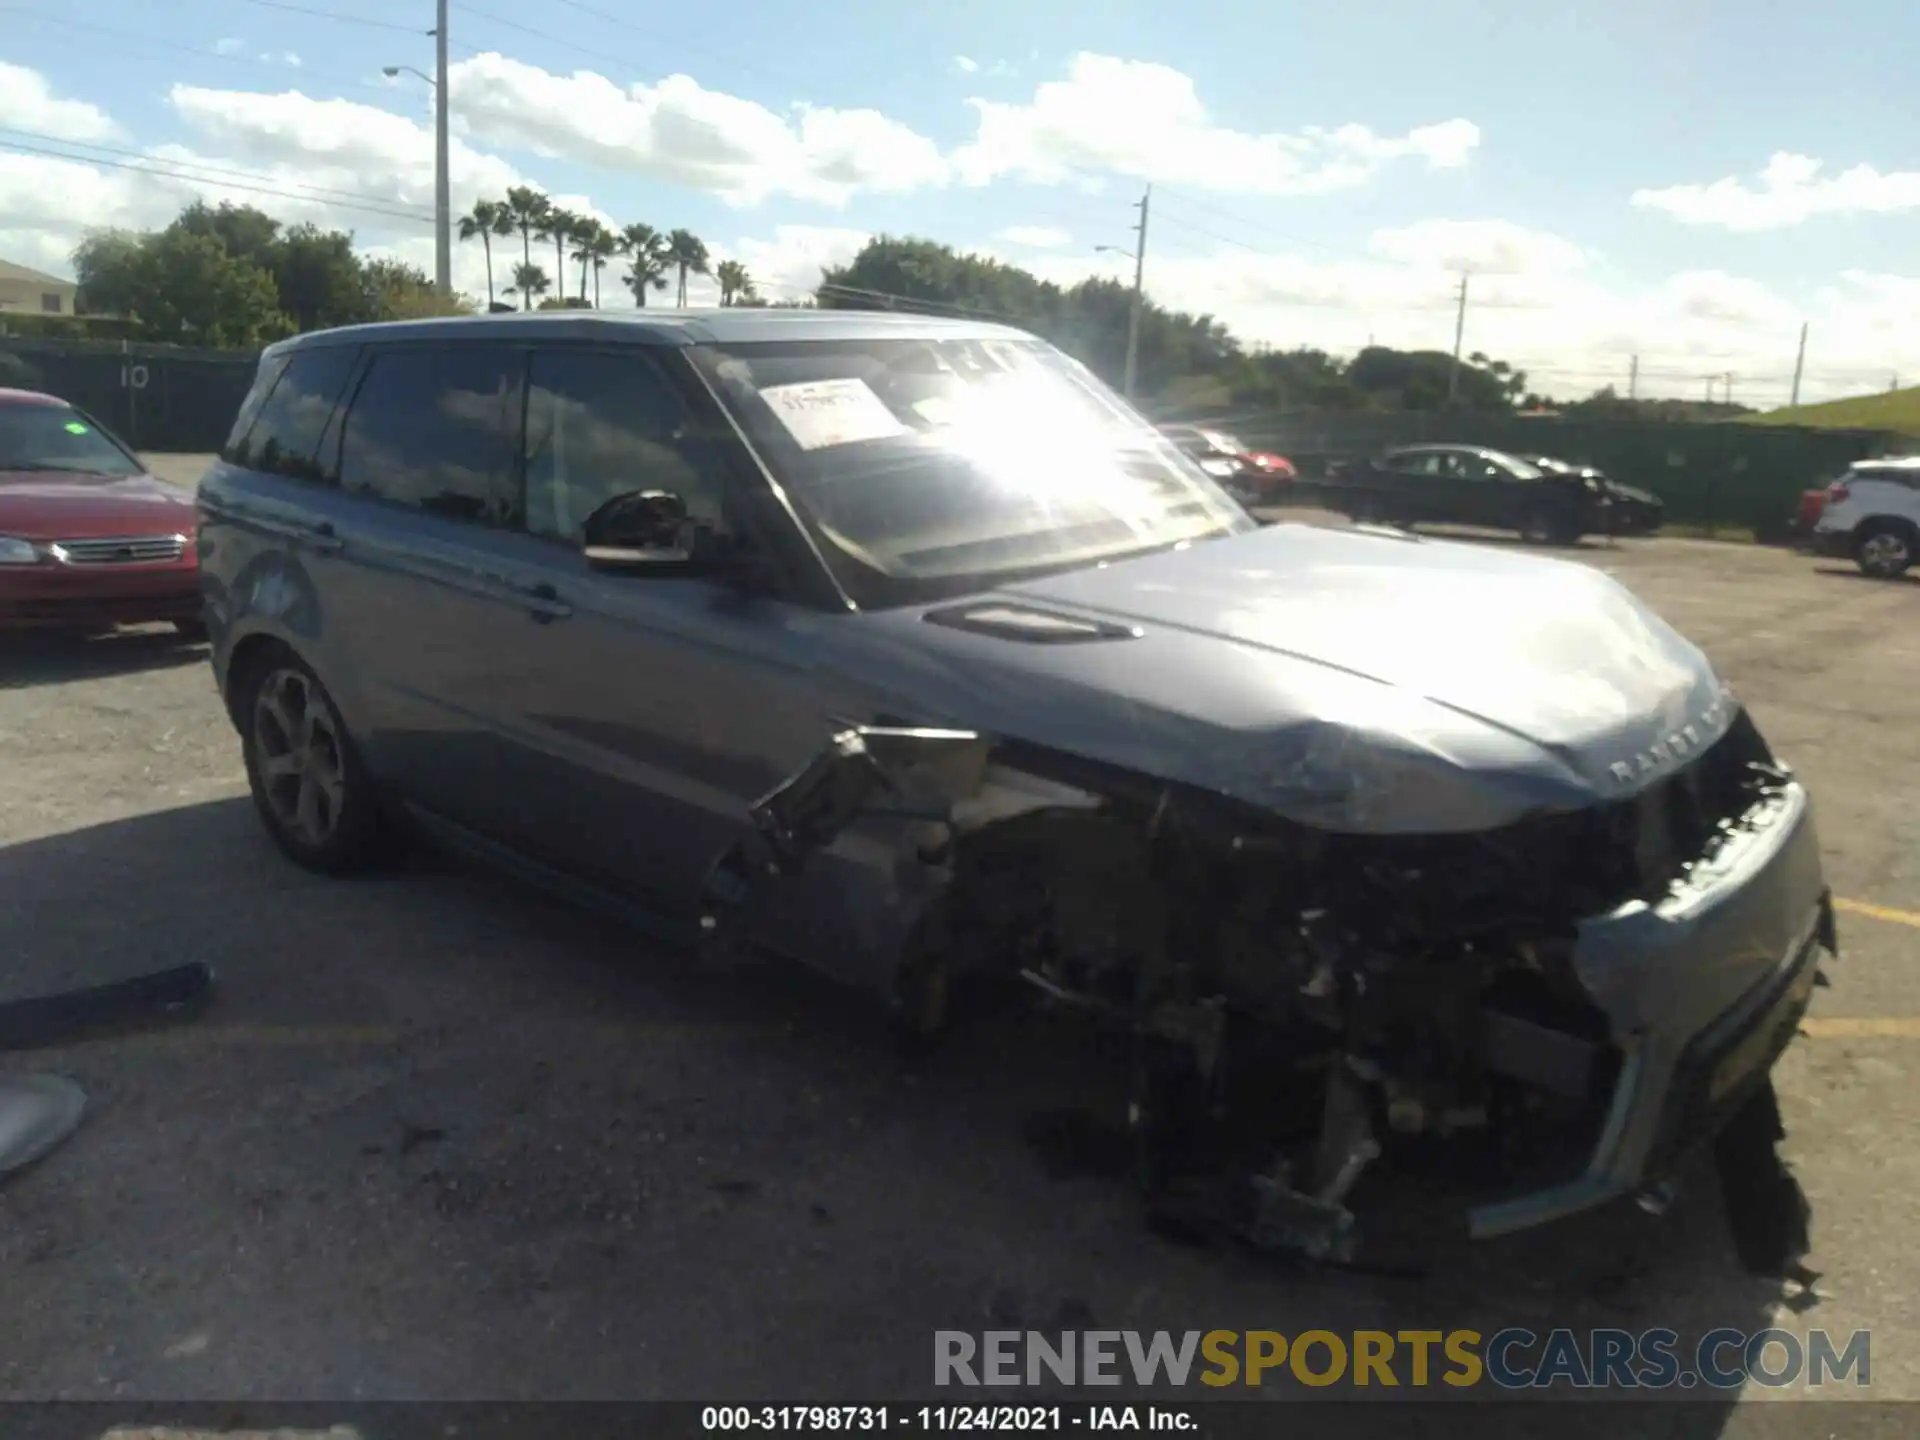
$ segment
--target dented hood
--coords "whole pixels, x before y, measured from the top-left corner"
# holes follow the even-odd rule
[[[1010,585],[986,600],[939,607],[950,623],[921,626],[918,646],[965,655],[942,718],[1214,789],[1330,829],[1441,832],[1487,828],[1533,813],[1627,796],[1677,767],[1724,732],[1735,708],[1701,653],[1610,577],[1588,566],[1501,548],[1363,531],[1280,524],[1225,540]],[[1008,635],[1005,611],[1104,622],[1103,637],[1070,642]],[[954,614],[988,602],[1001,609],[998,634],[951,623]]]

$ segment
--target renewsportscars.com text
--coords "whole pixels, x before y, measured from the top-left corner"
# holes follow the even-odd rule
[[[1751,1383],[1768,1387],[1870,1384],[1870,1331],[1835,1337],[1824,1331],[1716,1329],[1689,1343],[1674,1330],[1556,1329],[1542,1333],[1514,1326],[1487,1334],[1467,1329],[1333,1332],[1230,1331],[941,1331],[935,1332],[934,1377],[937,1386],[1156,1385],[1226,1387],[1267,1385],[1532,1389],[1737,1389]]]

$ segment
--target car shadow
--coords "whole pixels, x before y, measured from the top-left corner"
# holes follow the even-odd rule
[[[168,627],[123,629],[85,636],[56,632],[28,631],[0,634],[0,691],[165,668],[206,661],[206,642],[189,640]]]
[[[1828,565],[1816,565],[1811,573],[1830,578],[1859,582],[1883,587],[1901,584],[1920,584],[1920,570],[1910,570],[1896,580],[1865,575],[1856,566]]]
[[[1782,1289],[1737,1269],[1711,1179],[1688,1187],[1660,1220],[1624,1205],[1476,1249],[1420,1279],[1324,1268],[1217,1243],[1178,1243],[1148,1231],[1124,1183],[1036,1148],[1033,1121],[1103,1099],[1084,1035],[1027,1009],[989,1015],[922,1060],[905,1061],[886,1036],[879,1008],[776,960],[718,968],[431,851],[367,881],[322,881],[284,862],[241,797],[138,816],[0,848],[0,912],[10,916],[3,999],[43,994],[200,959],[219,976],[213,1005],[154,1044],[136,1035],[40,1053],[30,1063],[74,1076],[95,1102],[63,1149],[9,1182],[0,1256],[35,1322],[9,1359],[63,1398],[246,1399],[355,1393],[757,1400],[956,1396],[931,1390],[931,1337],[937,1329],[1354,1331],[1672,1329],[1691,1340],[1717,1327],[1764,1330]],[[1733,1408],[1723,1393],[1666,1391],[1660,1434],[1718,1436]],[[164,1357],[219,1314],[245,1317],[221,1332],[222,1368],[198,1371]],[[132,1274],[144,1278],[104,1332],[88,1297]],[[1262,1398],[1262,1391],[1124,1387],[1126,1398]],[[1571,1435],[1618,1433],[1601,1406],[1554,1420]],[[93,1364],[102,1343],[120,1357],[110,1375]],[[1341,1429],[1321,1406],[1314,1431]]]

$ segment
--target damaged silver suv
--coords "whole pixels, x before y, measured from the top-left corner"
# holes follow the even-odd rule
[[[886,997],[907,1037],[939,1033],[964,993],[1015,993],[1078,1014],[1118,1039],[1115,1117],[1155,1216],[1335,1260],[1426,1238],[1496,1236],[1629,1195],[1653,1202],[1685,1154],[1712,1145],[1745,1203],[1785,1186],[1770,1076],[1836,940],[1807,796],[1695,648],[1607,576],[1580,564],[1387,532],[1260,524],[1080,365],[1022,332],[985,325],[837,311],[506,315],[333,330],[271,347],[201,500],[199,548],[214,664],[266,828],[296,862],[331,873],[367,864],[401,823],[570,892],[662,918],[707,944],[774,947]],[[1778,1252],[1804,1246],[1804,1212],[1774,1211]]]

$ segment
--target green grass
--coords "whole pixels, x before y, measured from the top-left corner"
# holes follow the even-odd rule
[[[1920,387],[1910,387],[1876,394],[1781,409],[1750,417],[1743,417],[1745,423],[1772,425],[1794,425],[1833,429],[1865,429],[1920,436]]]

